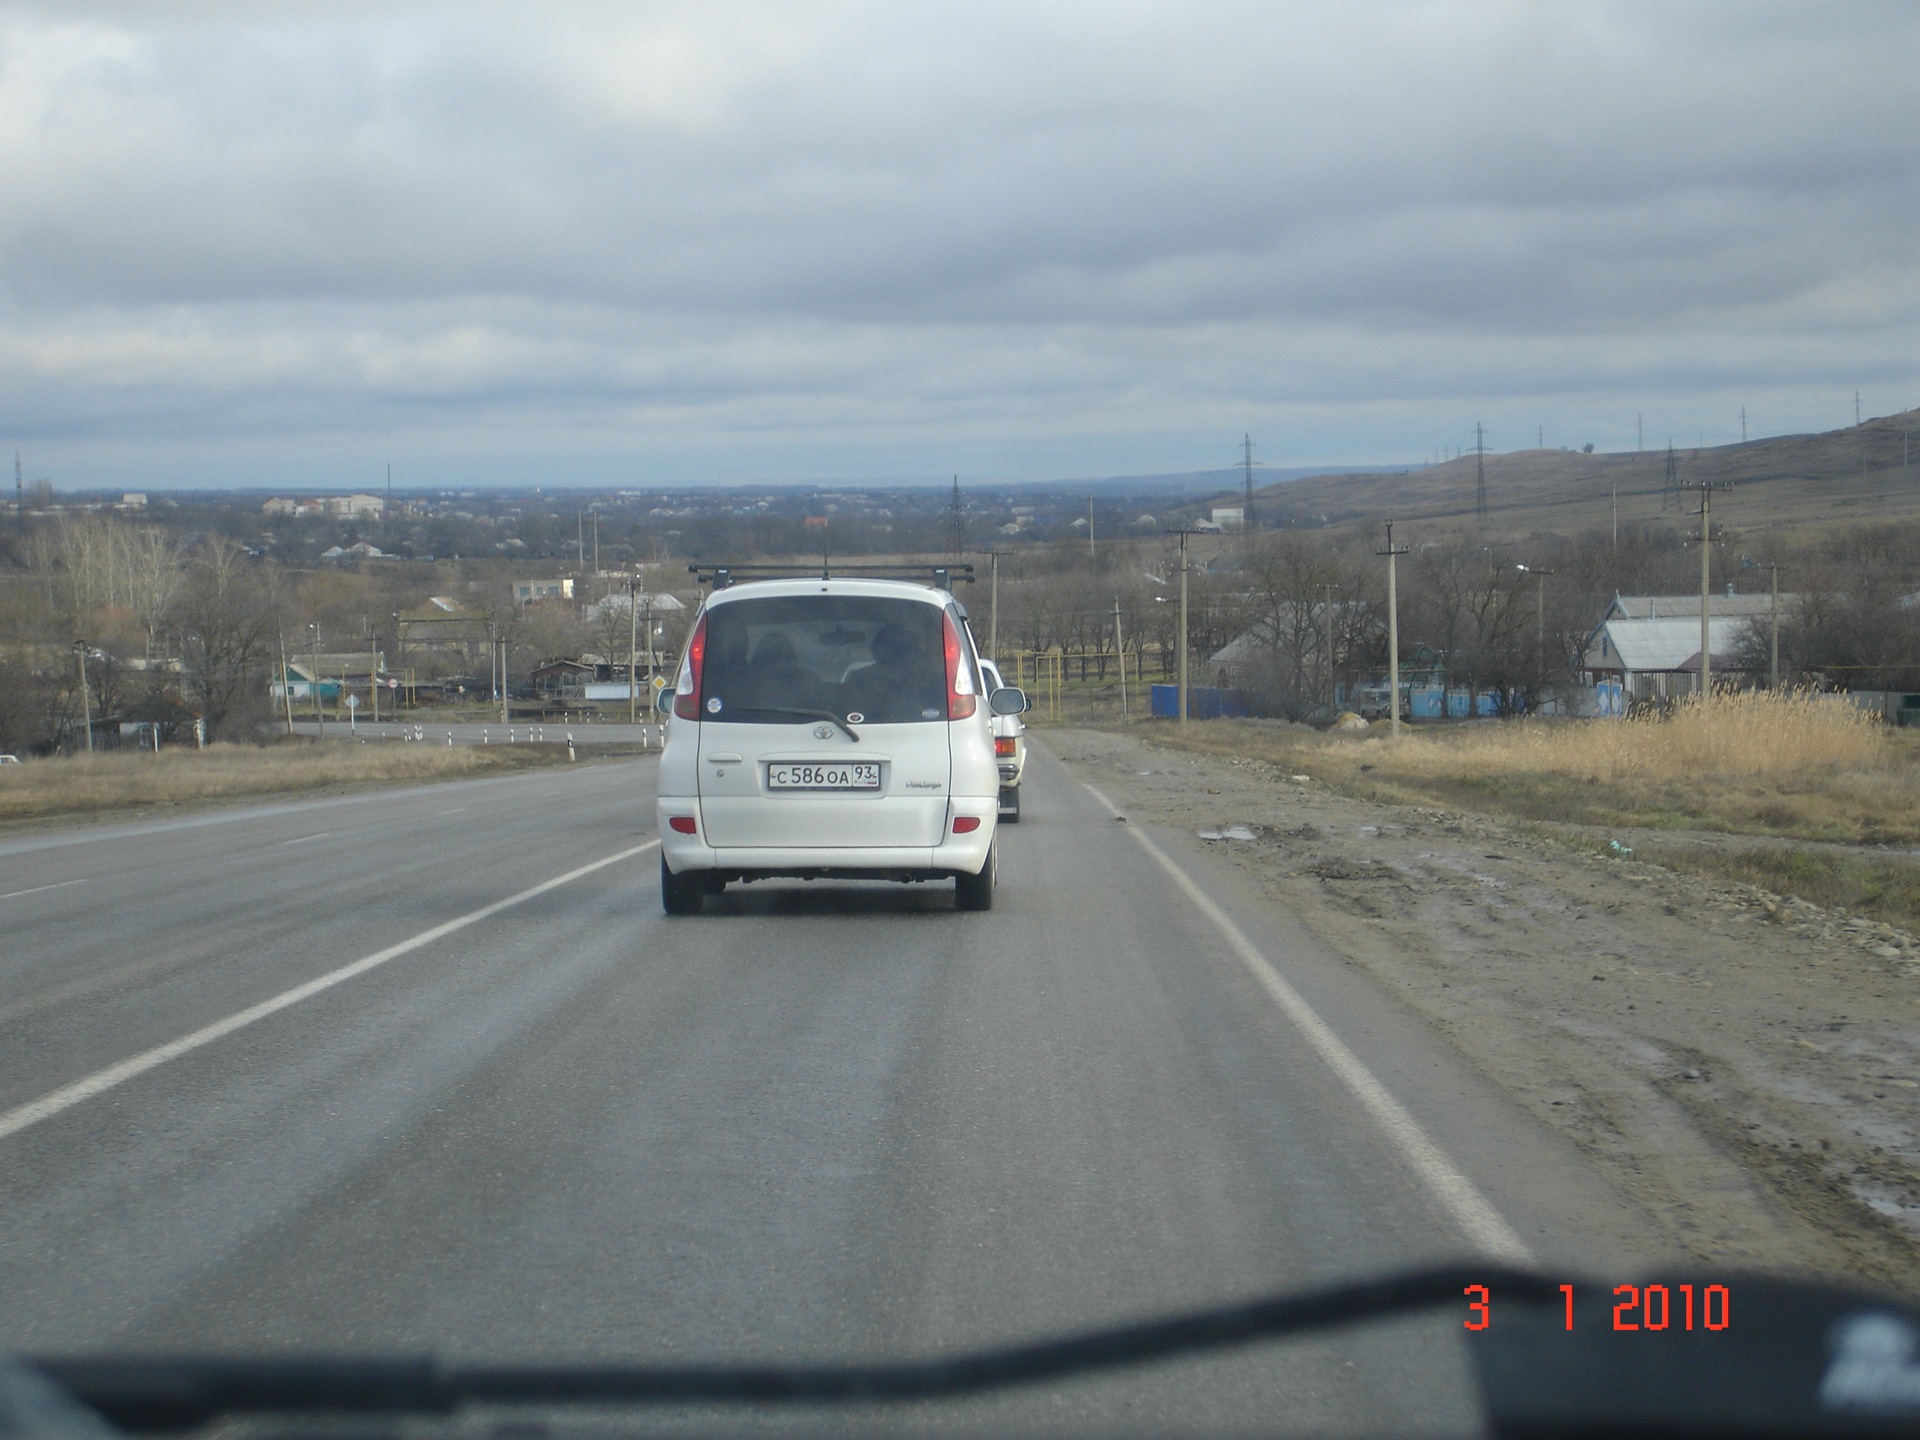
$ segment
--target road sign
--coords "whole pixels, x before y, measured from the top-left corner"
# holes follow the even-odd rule
[[[359,709],[360,704],[359,697],[355,694],[348,694],[345,699],[345,704],[350,711]]]

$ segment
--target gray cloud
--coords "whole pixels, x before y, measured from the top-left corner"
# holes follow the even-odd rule
[[[15,5],[0,23],[0,411],[16,439],[117,478],[146,439],[150,465],[217,470],[236,444],[251,458],[407,448],[484,480],[502,434],[591,478],[636,471],[699,480],[745,456],[756,473],[886,474],[917,453],[936,474],[971,456],[1023,474],[1169,464],[1211,464],[1234,431],[1272,429],[1274,460],[1414,457],[1486,414],[1516,430],[1618,427],[1637,410],[1725,419],[1751,393],[1781,430],[1841,420],[1838,390],[1873,388],[1881,410],[1913,403],[1920,142],[1912,65],[1920,17],[1909,5],[1595,4],[1166,5],[1100,4],[364,5]]]

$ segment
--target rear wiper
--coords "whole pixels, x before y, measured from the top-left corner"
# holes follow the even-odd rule
[[[858,744],[860,737],[843,718],[828,710],[755,705],[739,706],[734,713],[765,714],[790,716],[806,719],[828,720],[842,730],[852,740]]]
[[[1803,1433],[1920,1435],[1920,1315],[1910,1304],[1852,1290],[1760,1276],[1673,1277],[1611,1287],[1492,1264],[1448,1265],[997,1348],[898,1363],[531,1366],[450,1365],[429,1356],[396,1359],[151,1357],[38,1358],[0,1367],[0,1434],[82,1437],[98,1415],[133,1430],[177,1430],[244,1413],[452,1413],[464,1405],[838,1404],[949,1398],[1451,1306],[1450,1331],[1464,1336],[1496,1437],[1649,1433],[1700,1436]],[[65,1417],[31,1402],[43,1424],[33,1430],[5,1423],[50,1380],[70,1403]]]

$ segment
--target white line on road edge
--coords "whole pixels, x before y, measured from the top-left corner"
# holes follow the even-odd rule
[[[158,1067],[455,932],[595,872],[644,853],[661,843],[655,839],[577,868],[521,892],[441,924],[232,1015],[181,1038],[146,1051],[0,1114],[0,1138],[8,1137]]]
[[[55,882],[3,894],[0,894],[0,900],[4,900],[79,884],[87,882],[88,876],[63,882]]]
[[[298,837],[280,842],[284,846],[294,845],[330,836],[333,832],[319,832],[306,836]]]
[[[1215,902],[1136,825],[1128,824],[1127,830],[1213,924],[1256,979],[1398,1148],[1406,1162],[1468,1238],[1492,1257],[1518,1264],[1530,1264],[1534,1258],[1526,1244],[1457,1166],[1426,1134],[1419,1124]],[[1098,790],[1081,782],[1118,819],[1122,812]]]

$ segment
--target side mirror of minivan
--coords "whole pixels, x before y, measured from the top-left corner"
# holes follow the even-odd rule
[[[1030,708],[1027,696],[1023,690],[1017,687],[1003,687],[992,692],[989,698],[989,707],[992,713],[998,715],[1012,715],[1024,712]]]

